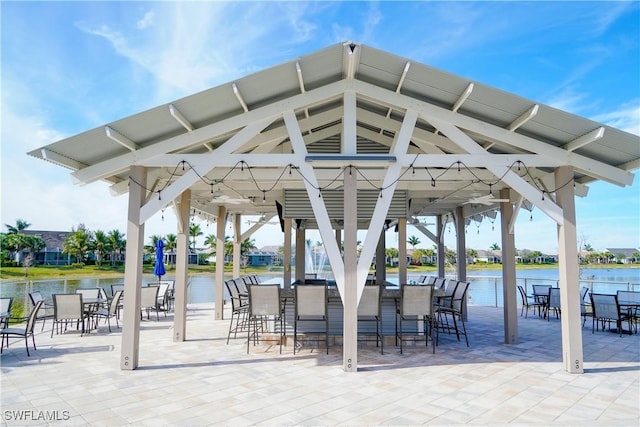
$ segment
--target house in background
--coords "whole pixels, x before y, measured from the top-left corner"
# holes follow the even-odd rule
[[[614,256],[611,260],[612,263],[618,263],[627,264],[636,263],[640,261],[640,257],[636,256],[640,251],[640,250],[635,248],[607,248],[605,249]]]
[[[502,255],[501,250],[477,250],[477,256],[475,257],[475,261],[483,262],[491,264],[502,263]]]
[[[278,246],[266,246],[258,250],[253,250],[245,255],[247,259],[247,266],[279,266],[283,265],[282,255],[280,254]]]
[[[45,243],[45,248],[33,254],[33,265],[66,265],[75,262],[75,257],[64,254],[63,249],[64,242],[71,232],[65,231],[52,231],[30,230],[22,230],[23,234],[42,238]]]
[[[538,264],[557,263],[558,261],[558,255],[542,254],[540,255],[535,257],[533,261],[533,262]]]

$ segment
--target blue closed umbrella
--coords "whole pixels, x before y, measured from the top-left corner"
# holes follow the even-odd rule
[[[159,239],[156,244],[156,258],[154,270],[154,275],[158,276],[158,280],[161,280],[161,276],[165,275],[166,273],[163,261],[163,250],[164,244],[162,239]]]

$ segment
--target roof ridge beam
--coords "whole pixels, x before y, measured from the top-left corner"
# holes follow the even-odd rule
[[[343,61],[344,59],[344,73],[343,75],[346,80],[354,80],[357,69],[359,63],[360,55],[360,46],[356,44],[351,42],[352,43],[345,43],[344,48]]]

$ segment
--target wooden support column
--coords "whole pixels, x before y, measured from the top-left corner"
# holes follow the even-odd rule
[[[407,223],[406,218],[398,218],[398,249],[399,253],[398,268],[398,281],[399,287],[407,283]]]
[[[380,235],[380,236],[376,250],[376,262],[375,266],[376,270],[376,284],[383,286],[386,284],[386,233],[384,229]]]
[[[284,287],[287,288],[291,288],[292,281],[291,278],[291,258],[292,260],[291,251],[291,247],[292,241],[291,237],[292,229],[292,218],[284,218],[284,244],[283,257],[284,275],[283,273]]]
[[[216,241],[216,259],[215,282],[215,320],[224,320],[224,245],[226,222],[226,207],[222,206],[218,206]]]
[[[357,352],[357,312],[358,302],[357,279],[357,266],[358,262],[357,249],[357,203],[353,203],[357,198],[357,174],[348,167],[344,173],[344,274],[345,280],[343,300],[343,369],[347,372],[356,372],[358,363]]]
[[[466,249],[465,220],[462,207],[458,207],[455,212],[456,216],[456,251],[457,259],[456,257],[457,280],[466,281]]]
[[[232,268],[233,278],[240,278],[241,254],[241,215],[236,213],[233,217],[234,238],[233,251],[233,264]]]
[[[174,326],[173,341],[177,342],[186,340],[186,319],[187,297],[188,259],[189,253],[189,222],[190,200],[191,194],[190,190],[186,190],[181,194],[176,211],[178,220],[177,229],[176,265],[175,284]]]
[[[306,237],[305,228],[297,228],[296,230],[295,265],[295,280],[304,283],[305,275],[305,268],[306,246],[305,235]]]
[[[127,296],[124,300],[124,307],[122,317],[121,357],[120,366],[121,370],[133,370],[137,368],[139,363],[139,348],[141,293],[143,259],[144,241],[144,223],[140,225],[140,212],[145,200],[146,194],[145,186],[147,179],[146,168],[139,166],[132,166],[130,170],[131,182],[141,183],[140,185],[132,184],[129,189],[128,216],[127,221],[125,270],[124,279],[125,283],[124,292]]]
[[[438,277],[445,277],[445,263],[446,259],[445,254],[444,235],[444,231],[446,226],[443,222],[442,215],[438,215],[436,223],[437,223],[437,241],[438,241],[436,250],[437,252],[437,265]]]
[[[511,202],[500,203],[502,250],[503,303],[504,319],[504,335],[506,344],[518,344],[517,303],[516,269],[515,264],[515,243],[514,234],[509,231],[509,224],[513,221],[514,211]],[[509,199],[510,188],[501,190],[500,195],[500,199]]]
[[[561,319],[563,360],[566,371],[570,373],[584,373],[582,334],[580,306],[579,271],[577,245],[575,205],[573,179],[573,170],[569,165],[555,169],[556,200],[562,209],[564,221],[562,225],[558,225],[559,275],[559,283],[561,298]]]

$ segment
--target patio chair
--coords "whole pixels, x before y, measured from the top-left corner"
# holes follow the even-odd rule
[[[117,317],[120,318],[120,313],[122,310],[124,306],[124,284],[113,284],[109,287],[111,287],[111,291],[112,295],[111,298],[113,298],[118,291],[122,291],[122,293],[119,302],[118,309],[116,313]]]
[[[112,283],[111,288],[112,297],[115,296],[116,292],[119,291],[124,291],[125,285],[123,284],[113,284]]]
[[[147,286],[141,288],[141,294],[140,298],[141,304],[141,311],[140,315],[142,320],[142,314],[145,310],[147,315],[147,320],[150,320],[150,311],[152,310],[156,311],[156,317],[159,322],[158,294],[159,290],[159,286]]]
[[[243,299],[245,304],[248,304],[248,293],[247,286],[253,284],[259,284],[257,283],[253,283],[252,279],[247,280],[246,281],[244,277],[243,279],[232,279],[239,294],[239,296]]]
[[[592,333],[594,333],[594,329],[596,329],[599,322],[602,326],[602,330],[605,331],[605,324],[610,325],[611,322],[615,322],[616,328],[621,337],[623,332],[622,325],[623,321],[628,321],[630,330],[629,333],[631,333],[631,319],[627,313],[621,312],[617,295],[591,293],[591,298],[593,310],[592,329]]]
[[[41,331],[43,331],[47,319],[53,319],[54,315],[53,310],[53,304],[46,302],[40,291],[33,291],[29,293],[29,297],[33,307],[38,303],[36,302],[42,301],[43,303],[37,315],[36,321],[38,320],[42,320],[42,326]]]
[[[550,285],[532,285],[533,295],[536,301],[542,305],[542,313],[540,313],[540,317],[546,314],[546,308],[547,300],[549,293]]]
[[[549,294],[547,298],[547,303],[545,309],[546,311],[545,316],[549,322],[550,319],[550,314],[551,310],[553,310],[558,320],[561,313],[560,290],[561,288],[553,287],[549,289]]]
[[[444,288],[447,283],[447,279],[442,277],[436,277],[434,280],[434,284],[435,288],[440,289],[444,289]]]
[[[2,316],[0,319],[0,328],[4,328],[8,326],[11,312],[11,308],[13,301],[13,297],[4,297],[0,299],[0,315]]]
[[[438,331],[436,319],[434,315],[433,292],[434,288],[433,285],[404,285],[401,289],[401,293],[400,304],[396,313],[396,342],[400,342],[400,353],[403,354],[403,343],[405,340],[405,334],[410,333],[412,341],[418,340],[424,338],[426,347],[431,339],[433,352],[434,354]],[[436,334],[435,340],[433,334],[435,328]],[[408,324],[411,328],[406,328]]]
[[[168,296],[169,286],[170,286],[168,282],[157,282],[158,290],[157,300],[156,307],[156,312],[162,311],[166,318],[166,314],[169,310],[169,303]],[[154,286],[157,284],[153,284]]]
[[[521,318],[524,312],[526,318],[527,318],[529,309],[533,308],[535,315],[535,311],[537,307],[539,314],[542,306],[533,296],[526,294],[526,291],[522,285],[517,285],[520,294],[522,303],[521,312]],[[526,314],[525,312],[526,309]]]
[[[97,322],[95,318],[95,314],[101,307],[101,303],[96,301],[100,299],[100,294],[101,288],[96,287],[94,288],[77,288],[75,291],[76,294],[81,294],[82,296],[85,313],[90,322],[93,319],[95,327],[97,326]],[[90,301],[95,299],[96,303],[87,303],[87,301]]]
[[[65,332],[69,322],[76,321],[76,331],[82,323],[81,336],[85,331],[85,323],[86,311],[83,306],[83,297],[81,293],[76,293],[72,294],[53,294],[54,308],[54,313],[51,337],[53,337],[53,332],[55,328],[59,334],[62,323],[65,327]]]
[[[583,328],[588,317],[593,317],[593,312],[590,298],[588,298],[589,288],[584,286],[582,286],[580,293],[581,297],[580,302],[582,322],[582,326]]]
[[[247,328],[248,298],[240,295],[234,280],[226,280],[225,284],[231,300],[232,310],[227,339],[227,345],[229,342],[230,336],[233,332],[235,340],[238,332],[245,332]]]
[[[431,285],[435,285],[436,279],[438,279],[434,276],[427,276],[426,279],[421,282],[422,284]]]
[[[98,310],[95,314],[97,320],[104,317],[107,321],[110,334],[111,333],[110,320],[113,316],[116,320],[116,324],[118,328],[119,327],[117,314],[121,297],[124,291],[117,291],[115,295],[110,302],[108,309],[102,308]]]
[[[284,321],[285,313],[282,307],[281,296],[281,290],[279,285],[248,285],[249,304],[248,313],[247,344],[247,353],[248,355],[251,340],[253,337],[254,345],[262,338],[259,334],[266,332],[262,325],[266,322],[273,322],[274,334],[276,330],[279,335],[279,349],[282,354],[282,346],[285,336]]]
[[[329,335],[328,312],[328,291],[326,285],[308,285],[296,285],[295,290],[294,321],[294,355],[296,352],[298,341],[298,322],[308,323],[313,321],[316,325],[323,324],[324,328],[322,332],[325,336],[324,340],[327,354],[329,349]],[[319,331],[305,331],[305,334],[319,334]]]
[[[0,330],[0,352],[1,354],[6,340],[7,348],[9,347],[9,337],[20,337],[25,339],[25,345],[28,358],[30,355],[28,345],[28,338],[32,337],[33,346],[34,350],[37,350],[35,340],[34,328],[37,318],[37,314],[44,302],[45,301],[38,301],[31,310],[24,328],[16,327],[7,327]]]
[[[467,292],[470,282],[458,281],[455,286],[453,296],[449,298],[445,297],[439,298],[440,303],[437,305],[436,310],[438,327],[442,330],[450,333],[454,331],[459,342],[460,340],[460,335],[464,335],[467,347],[469,347],[468,337],[467,336],[464,316],[463,311],[464,303],[467,296]],[[453,325],[449,325],[448,315],[451,315]],[[458,326],[458,322],[460,322],[462,329]],[[440,320],[444,317],[444,321]]]
[[[357,321],[359,325],[362,321],[363,322],[375,323],[375,333],[376,347],[380,347],[381,351],[381,354],[384,354],[384,338],[382,326],[382,303],[381,299],[382,295],[382,290],[380,285],[370,285],[364,287],[357,310]],[[361,332],[360,328],[358,325],[358,336],[372,335],[371,333]]]
[[[627,314],[630,318],[631,323],[637,334],[638,327],[638,323],[640,320],[640,292],[618,290],[617,295],[618,301],[622,309],[626,309]]]

